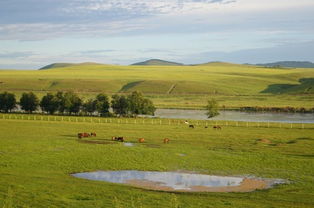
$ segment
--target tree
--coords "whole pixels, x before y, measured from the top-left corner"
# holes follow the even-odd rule
[[[206,113],[209,119],[210,118],[215,117],[215,116],[219,115],[219,113],[218,108],[219,110],[218,102],[214,99],[210,99],[212,100],[208,100],[208,103],[206,107],[207,113]]]
[[[97,101],[92,99],[87,100],[83,105],[83,108],[85,112],[91,114],[96,111],[96,107]]]
[[[21,97],[20,102],[21,107],[23,110],[28,112],[31,113],[37,109],[39,102],[37,96],[32,92],[28,92],[30,93],[23,93]]]
[[[62,113],[63,114],[66,108],[65,105],[65,98],[63,92],[59,92],[61,91],[57,92],[55,96],[56,96],[58,108],[57,111],[58,109],[59,113]]]
[[[47,93],[47,95],[45,95],[42,99],[40,103],[40,107],[41,107],[43,111],[45,111],[50,114],[54,114],[58,109],[59,107],[58,103],[59,104],[57,96],[52,94],[53,93]]]
[[[72,113],[76,113],[75,114],[79,112],[82,104],[82,100],[78,97],[78,95],[72,92],[66,92],[64,95],[65,106],[65,110],[71,115]]]
[[[129,108],[131,114],[135,116],[140,114],[145,115],[154,115],[154,113],[156,109],[153,104],[151,100],[147,99],[145,99],[141,93],[137,91],[133,92],[128,96]]]
[[[133,115],[137,115],[141,114],[142,110],[143,95],[139,92],[137,91],[135,91],[131,93],[127,98],[128,98],[129,106],[130,113]]]
[[[156,110],[155,106],[154,106],[152,101],[148,99],[144,99],[142,102],[142,110],[141,114],[146,115],[154,115],[155,110]]]
[[[123,95],[119,96],[120,95],[113,95],[112,97],[111,106],[113,110],[114,113],[120,116],[126,116],[128,114],[129,110],[129,103],[127,97]]]
[[[16,107],[16,99],[14,94],[6,92],[0,94],[0,111],[3,111],[7,113],[9,112]]]
[[[109,114],[110,103],[109,100],[108,96],[103,94],[98,94],[96,98],[96,109],[101,116],[105,116]]]

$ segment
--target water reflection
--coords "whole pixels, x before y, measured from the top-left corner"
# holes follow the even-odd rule
[[[257,113],[253,112],[253,113],[234,111],[220,111],[220,115],[210,120],[223,120],[236,121],[259,122],[271,122],[294,123],[314,123],[314,113],[273,113],[269,112],[265,113]],[[206,111],[204,110],[194,110],[172,109],[157,109],[155,113],[155,117],[164,118],[184,119],[207,120]]]
[[[162,172],[140,171],[98,171],[96,172],[81,173],[73,174],[73,176],[86,179],[93,180],[110,182],[115,183],[123,183],[127,184],[131,181],[137,180],[142,181],[147,181],[152,182],[156,185],[169,187],[175,190],[190,190],[193,186],[214,187],[222,187],[239,186],[244,179],[240,177],[230,177],[214,176],[198,174],[183,173],[173,172]]]

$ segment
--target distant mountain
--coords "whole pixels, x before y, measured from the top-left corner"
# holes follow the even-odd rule
[[[238,64],[225,62],[213,61],[215,62],[210,62],[199,64],[194,64],[191,66],[239,66],[242,64]]]
[[[102,64],[90,62],[86,62],[82,63],[54,63],[43,67],[38,70],[44,70],[56,68],[68,67],[73,66],[91,65],[104,65]]]
[[[279,67],[296,68],[314,68],[314,63],[310,62],[300,61],[282,61],[280,62],[269,63],[261,64],[256,64],[257,66],[274,67],[281,68]]]
[[[157,59],[152,59],[142,62],[140,62],[132,64],[130,65],[144,65],[159,66],[180,66],[184,65],[184,64],[173,62]]]

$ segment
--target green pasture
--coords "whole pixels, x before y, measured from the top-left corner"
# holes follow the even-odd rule
[[[206,129],[201,121],[194,121],[196,129],[190,129],[179,120],[159,119],[144,119],[92,118],[10,114],[0,114],[0,207],[124,207],[128,208],[175,207],[215,208],[224,207],[255,207],[273,207],[298,208],[314,206],[314,154],[313,150],[314,138],[314,124],[296,126],[272,124],[263,126],[252,123],[227,123],[223,121],[219,121],[223,127],[221,131],[210,128]],[[90,171],[95,170],[136,170],[167,171],[188,170],[206,174],[227,175],[253,175],[259,177],[288,179],[290,183],[267,190],[257,191],[250,193],[174,193],[151,191],[118,184],[80,179],[70,176],[71,173]],[[136,143],[135,147],[126,147],[121,143],[109,141],[112,136],[125,136],[128,142]],[[79,142],[75,135],[79,132],[97,132],[97,137]],[[138,144],[137,139],[141,137],[146,138],[146,143]],[[171,139],[170,144],[163,144],[162,139],[166,137]],[[264,144],[261,139],[270,141]],[[104,144],[92,143],[94,141]],[[187,155],[182,158],[181,154]]]
[[[41,96],[47,92],[54,91],[62,91],[71,90],[83,95],[87,98],[101,92],[106,93],[110,95],[116,93],[127,93],[137,90],[143,92],[146,96],[151,97],[158,107],[173,107],[196,108],[204,106],[208,97],[214,97],[223,101],[220,103],[229,108],[236,108],[247,105],[272,106],[284,106],[288,105],[296,107],[313,107],[314,79],[314,69],[276,69],[243,65],[217,63],[215,64],[193,66],[125,66],[103,65],[76,65],[45,70],[0,70],[0,91],[9,91],[17,93],[18,95],[25,91],[33,91]]]

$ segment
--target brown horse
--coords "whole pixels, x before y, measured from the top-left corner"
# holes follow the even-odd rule
[[[90,137],[90,134],[86,133],[78,133],[78,135],[77,135],[79,139],[83,138],[84,137]]]
[[[140,143],[144,143],[145,141],[145,139],[143,138],[139,138],[138,141]]]
[[[125,141],[124,137],[112,137],[113,142],[114,141],[118,141],[123,142]]]
[[[213,126],[213,128],[217,130],[221,130],[222,129],[221,126],[217,125]]]
[[[164,138],[163,141],[165,144],[168,144],[170,140],[169,138]]]

